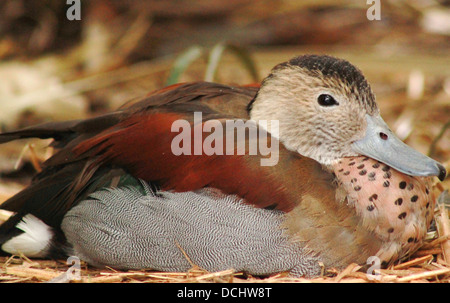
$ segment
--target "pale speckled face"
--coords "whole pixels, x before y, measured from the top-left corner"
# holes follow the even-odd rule
[[[279,125],[278,133],[280,141],[289,149],[311,158],[324,165],[332,165],[342,158],[363,155],[370,157],[394,168],[403,173],[414,176],[438,176],[442,181],[446,174],[444,167],[439,163],[404,144],[389,128],[381,117],[372,91],[367,81],[359,70],[347,61],[328,56],[308,55],[294,58],[287,62],[277,65],[263,83],[256,97],[249,106],[251,120],[277,120]],[[273,126],[268,123],[268,131],[273,133]]]
[[[373,95],[368,84],[360,72],[348,62],[342,60],[335,64],[337,59],[327,57],[316,70],[306,64],[282,64],[274,68],[271,75],[264,82],[256,100],[252,105],[251,116],[252,120],[279,120],[279,134],[280,140],[287,148],[294,150],[323,164],[330,164],[343,157],[356,156],[356,152],[352,150],[351,143],[364,137],[366,126],[366,115],[375,115],[379,114]],[[346,81],[359,81],[359,83],[346,83],[338,72],[348,73]]]

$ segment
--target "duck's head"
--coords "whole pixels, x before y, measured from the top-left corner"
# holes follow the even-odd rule
[[[307,55],[294,58],[273,68],[272,72],[263,82],[258,94],[249,106],[251,120],[267,120],[268,130],[273,134],[278,133],[280,141],[289,149],[314,159],[324,165],[331,165],[343,158],[364,155],[384,163],[403,173],[414,176],[438,176],[442,181],[447,173],[443,165],[413,149],[401,141],[389,128],[382,118],[373,93],[369,84],[359,69],[344,60],[328,56]],[[270,123],[271,119],[278,121],[278,126]]]

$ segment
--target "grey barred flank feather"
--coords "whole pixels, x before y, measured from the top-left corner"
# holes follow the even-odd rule
[[[76,255],[95,266],[109,266],[119,269],[137,269],[148,268],[161,271],[186,271],[192,267],[186,256],[196,265],[209,271],[217,271],[231,268],[254,275],[266,275],[287,271],[296,276],[312,277],[320,274],[320,267],[317,259],[299,246],[290,242],[280,227],[283,217],[283,212],[256,208],[245,204],[237,196],[226,196],[213,189],[203,189],[199,191],[182,193],[160,192],[156,195],[146,186],[147,195],[143,195],[136,188],[120,188],[104,190],[93,194],[89,199],[82,202],[67,213],[62,223],[62,228]]]

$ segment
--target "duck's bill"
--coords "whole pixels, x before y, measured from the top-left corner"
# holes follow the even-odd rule
[[[437,176],[442,182],[446,175],[446,171],[443,165],[436,161],[426,156],[405,144],[392,132],[384,121],[379,115],[373,116],[366,115],[367,127],[365,137],[352,143],[352,149],[358,153],[373,158],[399,171],[412,176]]]

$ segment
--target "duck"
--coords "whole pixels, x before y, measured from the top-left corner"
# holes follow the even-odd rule
[[[0,143],[29,138],[53,139],[51,144],[55,151],[27,187],[0,205],[14,214],[0,226],[1,254],[21,254],[34,258],[57,258],[75,256],[95,267],[110,267],[122,270],[149,269],[160,271],[187,271],[194,265],[211,272],[232,268],[258,277],[284,272],[297,277],[314,277],[320,275],[324,267],[342,269],[352,263],[365,264],[371,258],[377,258],[383,267],[407,258],[421,246],[432,221],[436,199],[431,188],[434,177],[444,180],[446,171],[443,165],[408,146],[396,136],[382,118],[372,89],[361,71],[347,60],[325,55],[300,55],[275,66],[261,83],[240,86],[206,82],[180,83],[163,88],[126,103],[116,111],[87,119],[51,122],[0,134]]]

